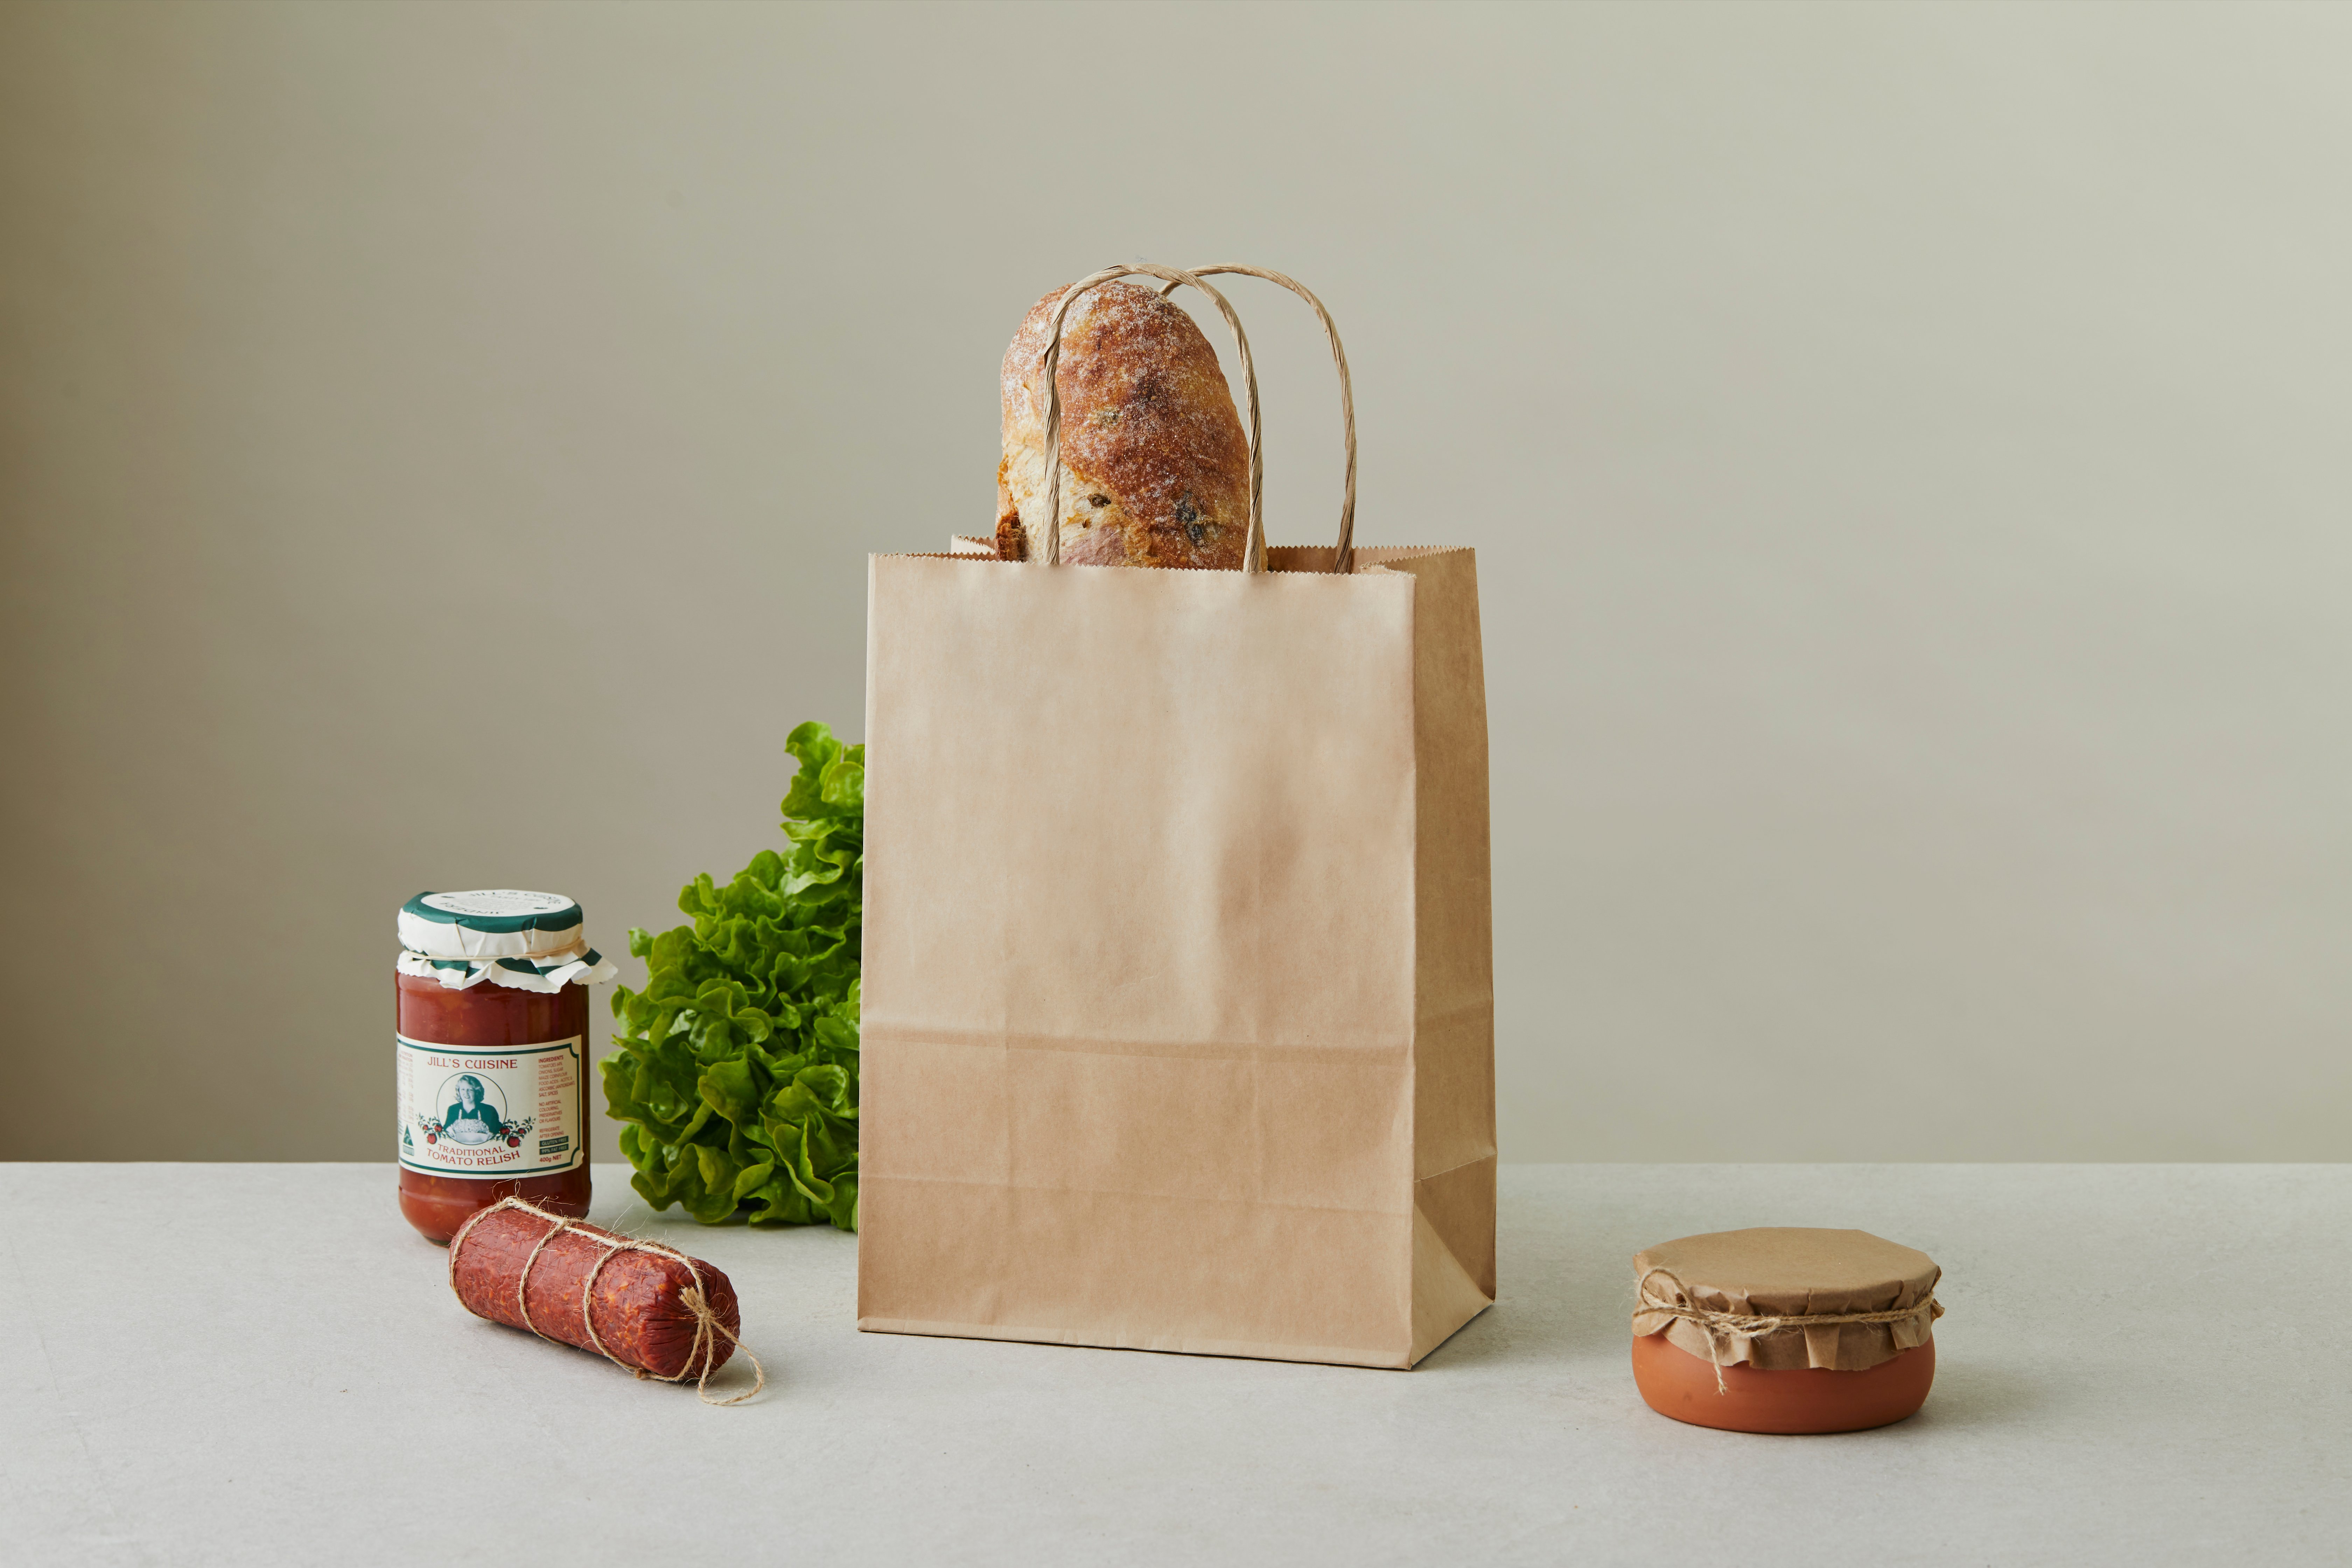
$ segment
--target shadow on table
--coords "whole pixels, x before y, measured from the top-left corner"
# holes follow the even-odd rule
[[[1624,1377],[1628,1390],[1632,1385],[1629,1361],[1630,1324],[1612,1301],[1606,1310],[1563,1313],[1524,1310],[1508,1294],[1425,1359],[1415,1375],[1472,1373],[1496,1367],[1528,1372],[1579,1370]],[[2032,1377],[2011,1369],[1947,1361],[1938,1365],[1932,1392],[1918,1414],[1885,1431],[1959,1430],[1995,1427],[2034,1419],[2049,1402],[2049,1392]]]
[[[1424,1359],[1415,1375],[1457,1373],[1501,1368],[1531,1373],[1570,1370],[1622,1376],[1630,1391],[1630,1289],[1622,1311],[1616,1301],[1586,1301],[1575,1311],[1544,1311],[1507,1290],[1502,1299]],[[1993,1427],[2032,1419],[2049,1402],[2049,1391],[2030,1376],[2012,1369],[1947,1361],[1939,1363],[1930,1396],[1918,1414],[1885,1431],[1933,1429],[1956,1430]]]
[[[1527,1368],[1564,1365],[1603,1357],[1626,1360],[1634,1291],[1631,1269],[1612,1247],[1586,1244],[1574,1235],[1541,1234],[1527,1225],[1513,1226],[1507,1209],[1498,1237],[1498,1293],[1496,1304],[1463,1328],[1422,1363],[1427,1370],[1468,1369],[1498,1363]]]
[[[1622,1312],[1612,1294],[1588,1293],[1576,1301],[1544,1300],[1524,1289],[1516,1290],[1506,1284],[1496,1304],[1461,1329],[1421,1364],[1428,1370],[1476,1368],[1494,1363],[1530,1368],[1584,1363],[1601,1357],[1622,1361],[1628,1356],[1631,1291]]]
[[[1507,1368],[1516,1373],[1578,1372],[1623,1376],[1630,1388],[1631,1315],[1636,1300],[1632,1255],[1643,1246],[1704,1227],[1705,1215],[1685,1211],[1676,1194],[1625,1192],[1599,1178],[1549,1203],[1517,1200],[1507,1190],[1498,1218],[1498,1300],[1421,1363],[1421,1372],[1441,1375]],[[2025,1418],[2051,1402],[2051,1389],[2013,1369],[1947,1357],[1939,1359],[1934,1388],[1923,1411],[1895,1429],[1986,1427]]]
[[[1939,1358],[1934,1384],[1925,1406],[1903,1426],[1960,1429],[2003,1426],[2030,1416],[2049,1402],[2048,1390],[2029,1376],[2013,1369]]]

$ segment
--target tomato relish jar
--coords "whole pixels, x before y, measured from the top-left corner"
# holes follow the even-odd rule
[[[588,985],[614,979],[618,970],[585,943],[582,909],[566,897],[513,889],[419,894],[399,910],[395,1038],[397,1062],[399,1198],[402,1215],[427,1239],[446,1245],[472,1215],[510,1195],[569,1217],[585,1217],[591,1194],[586,1113]]]
[[[1648,1248],[1635,1256],[1638,1303],[1633,1318],[1633,1364],[1638,1389],[1653,1410],[1689,1424],[1751,1433],[1805,1434],[1860,1430],[1904,1420],[1922,1407],[1935,1375],[1933,1324],[1945,1311],[1934,1294],[1942,1271],[1926,1254],[1859,1230],[1770,1227],[1688,1237]]]

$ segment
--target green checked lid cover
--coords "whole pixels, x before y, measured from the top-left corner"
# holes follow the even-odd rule
[[[584,942],[583,913],[576,901],[560,895],[504,889],[454,892],[420,892],[401,908],[397,931],[404,948],[429,957],[457,958],[550,955]]]
[[[437,978],[446,987],[465,988],[486,979],[511,988],[552,991],[568,983],[595,984],[614,978],[618,970],[585,943],[583,913],[575,900],[558,895],[516,889],[419,893],[402,907],[397,919],[402,972]]]

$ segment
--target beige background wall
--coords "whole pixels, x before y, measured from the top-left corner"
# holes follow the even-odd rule
[[[1492,712],[1503,1147],[1511,1159],[2340,1159],[2352,1154],[2352,14],[2341,8],[1644,7],[1282,9],[9,5],[0,14],[0,1155],[386,1159],[393,910],[420,887],[542,885],[580,896],[603,942],[671,920],[677,884],[772,844],[792,722],[859,723],[865,553],[931,546],[992,515],[997,358],[1022,310],[1048,287],[1111,259],[1259,260],[1316,284],[1346,329],[1362,399],[1362,539],[1479,547]],[[1327,537],[1338,479],[1328,372],[1301,311],[1255,284],[1237,289],[1268,387],[1269,507],[1278,542]]]

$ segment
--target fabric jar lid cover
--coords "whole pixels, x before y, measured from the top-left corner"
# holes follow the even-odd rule
[[[399,941],[407,951],[431,958],[455,959],[553,957],[585,950],[583,913],[577,902],[557,894],[500,889],[455,892],[422,892],[403,906],[396,920]]]
[[[1943,1309],[1933,1294],[1942,1271],[1926,1254],[1861,1230],[1796,1227],[1765,1227],[1688,1237],[1646,1248],[1633,1258],[1640,1298],[1632,1322],[1637,1337],[1663,1331],[1675,1346],[1718,1364],[1748,1363],[1762,1370],[1810,1368],[1862,1371],[1926,1342]],[[1900,1314],[1894,1321],[1807,1322],[1808,1318]],[[1769,1329],[1757,1320],[1796,1320]]]

